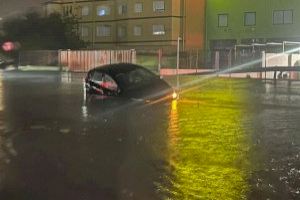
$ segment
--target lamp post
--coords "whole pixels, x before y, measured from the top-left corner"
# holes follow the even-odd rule
[[[179,82],[179,66],[180,62],[179,64],[180,60],[180,43],[181,37],[178,37],[177,42],[177,64],[176,69],[177,83],[177,90],[179,90],[180,83]]]
[[[97,31],[96,28],[96,19],[98,15],[98,8],[96,4],[97,2],[97,0],[93,0],[93,7],[96,9],[93,11],[92,18],[92,49],[95,50],[95,46],[96,32]]]

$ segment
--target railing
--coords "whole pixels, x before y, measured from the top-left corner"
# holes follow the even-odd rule
[[[69,71],[78,72],[85,72],[95,67],[96,67],[108,64],[121,63],[136,63],[136,54],[135,50],[79,50],[75,51],[69,50],[60,50],[58,56],[59,54],[59,65],[62,67],[66,67]]]
[[[18,65],[23,66],[29,65],[36,66],[57,66],[58,64],[58,51],[54,50],[33,50],[31,51],[20,51],[18,56],[14,56],[17,57],[14,59],[18,60]]]

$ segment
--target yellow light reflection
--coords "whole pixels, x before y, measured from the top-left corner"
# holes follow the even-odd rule
[[[179,128],[179,122],[177,108],[177,100],[173,100],[171,104],[171,108],[169,124],[168,130],[169,136],[169,142],[171,146],[170,148],[173,148],[176,143],[177,138],[178,140]]]
[[[247,136],[243,128],[243,108],[234,104],[240,105],[243,100],[243,94],[234,93],[226,87],[228,84],[227,80],[214,80],[207,88],[187,93],[182,97],[191,101],[187,104],[185,100],[173,101],[171,106],[169,128],[169,163],[172,174],[164,178],[168,184],[161,186],[160,190],[164,192],[167,199],[175,199],[179,200],[186,199],[190,200],[197,199],[246,199],[249,188],[247,181],[249,169],[248,151],[249,147]],[[193,100],[205,101],[205,105],[193,104]],[[240,85],[231,81],[229,84],[235,84]]]

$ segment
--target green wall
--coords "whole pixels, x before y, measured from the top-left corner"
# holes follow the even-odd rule
[[[281,39],[285,40],[288,39],[300,40],[300,0],[207,0],[206,17],[206,39],[207,49],[209,46],[209,41],[213,40],[230,39],[237,39],[237,43],[241,43],[241,39],[259,38],[266,39]],[[293,24],[289,24],[273,25],[273,10],[293,10]],[[244,12],[256,12],[256,26],[244,26]],[[223,14],[228,12],[228,28],[218,27],[218,14]]]

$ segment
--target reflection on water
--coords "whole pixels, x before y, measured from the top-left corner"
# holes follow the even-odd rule
[[[3,82],[3,75],[1,71],[0,72],[0,182],[3,177],[3,169],[6,161],[7,162],[8,162],[7,158],[6,153],[4,150],[5,142],[5,140],[3,136],[4,128],[4,124],[3,103]]]
[[[246,199],[249,189],[248,181],[249,175],[249,159],[248,157],[249,143],[245,130],[243,128],[243,115],[244,109],[241,107],[232,107],[232,104],[242,101],[242,94],[232,93],[225,88],[210,88],[206,91],[189,93],[178,102],[174,101],[170,112],[169,135],[169,159],[171,175],[165,177],[165,184],[159,186],[167,198],[176,199],[180,200],[185,199]],[[194,96],[199,94],[204,101],[193,101]],[[205,98],[213,96],[211,95],[215,95],[214,102],[205,100]],[[185,100],[185,97],[189,97],[189,101]]]
[[[34,74],[28,73],[10,73],[0,83],[0,138],[0,199],[9,200],[83,200],[103,199],[108,200],[147,200],[170,199],[175,200],[218,199],[299,199],[300,191],[300,123],[300,83],[295,84],[290,88],[278,81],[277,85],[264,84],[259,81],[220,79],[205,82],[205,86],[182,94],[180,99],[169,104],[145,106],[117,101],[105,101],[97,98],[84,100],[81,78],[72,78],[71,82],[61,81],[59,74]]]
[[[11,162],[11,158],[17,156],[17,152],[13,146],[13,142],[11,137],[7,135],[8,130],[5,121],[5,104],[4,100],[5,88],[3,84],[3,75],[1,71],[0,72],[0,187],[6,175],[5,172],[9,167],[9,165]]]
[[[3,96],[4,92],[3,89],[4,91],[3,84],[3,75],[1,71],[0,72],[0,112],[3,111],[3,105],[4,107],[3,103],[4,105],[3,100]]]
[[[254,148],[258,157],[255,169],[251,179],[251,188],[250,199],[300,199],[300,137],[299,133],[300,127],[299,121],[300,115],[300,82],[293,82],[291,86],[289,86],[287,81],[280,81],[275,85],[268,82],[265,86],[265,92],[256,94],[256,99],[252,102],[259,107],[251,111],[255,117],[253,120],[253,138]]]
[[[169,134],[169,148],[174,148],[176,146],[180,131],[179,130],[179,122],[177,106],[178,103],[177,100],[173,100],[171,104],[171,109],[169,119],[168,136]]]

